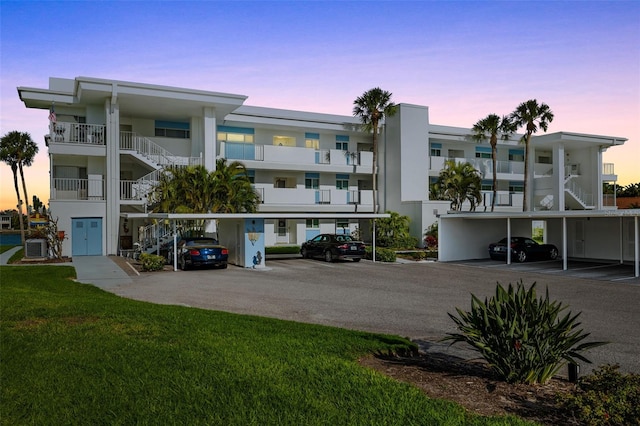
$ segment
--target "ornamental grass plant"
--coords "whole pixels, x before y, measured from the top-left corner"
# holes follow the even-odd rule
[[[507,288],[497,283],[494,297],[481,300],[472,293],[471,310],[465,311],[456,307],[458,316],[449,313],[450,317],[455,323],[460,333],[449,333],[445,340],[449,340],[453,343],[466,342],[479,352],[498,376],[509,383],[545,383],[555,375],[565,363],[591,362],[580,353],[606,342],[593,342],[581,343],[590,335],[579,328],[580,324],[577,320],[580,313],[573,315],[562,303],[550,300],[548,288],[544,297],[536,298],[535,281],[528,289],[521,280],[514,286],[510,283]]]

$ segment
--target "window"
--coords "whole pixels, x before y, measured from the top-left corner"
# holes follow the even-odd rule
[[[306,148],[319,149],[319,142],[320,137],[319,133],[307,133],[309,132],[305,133],[305,146]]]
[[[347,135],[336,135],[336,149],[339,150],[348,151],[349,147],[349,136]]]
[[[251,184],[254,184],[255,182],[255,170],[246,170],[246,175],[248,178]]]
[[[306,228],[309,229],[319,229],[319,219],[306,219]]]
[[[552,160],[551,156],[539,156],[537,162],[541,164],[552,164]]]
[[[476,147],[475,157],[478,158],[486,158],[491,159],[492,157],[492,152],[491,147]]]
[[[481,190],[484,191],[492,191],[493,189],[493,182],[488,180],[482,180],[481,185]]]
[[[319,173],[306,173],[305,176],[305,188],[308,189],[319,189]]]
[[[284,146],[295,147],[296,145],[296,139],[295,137],[285,136],[273,136],[273,145],[278,146]]]
[[[433,156],[439,157],[441,156],[441,152],[442,144],[438,143],[431,143],[430,146],[430,155]]]
[[[252,128],[246,128],[227,126],[218,126],[218,130],[217,137],[218,141],[226,142],[245,143],[254,143],[254,136],[255,130]]]
[[[510,148],[509,153],[509,161],[518,161],[523,162],[524,160],[524,150],[511,150]]]
[[[178,122],[159,120],[155,120],[155,136],[162,137],[189,139],[190,137],[190,124],[187,122]]]
[[[336,222],[336,234],[343,234],[347,235],[350,234],[349,220],[347,219],[337,219]]]
[[[336,177],[336,189],[344,190],[348,190],[349,186],[349,175],[343,174],[337,174]]]
[[[524,182],[518,181],[510,181],[509,184],[509,192],[512,193],[520,193],[524,192]]]

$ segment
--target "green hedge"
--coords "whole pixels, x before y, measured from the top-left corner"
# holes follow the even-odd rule
[[[290,245],[286,246],[269,246],[265,247],[265,252],[267,255],[272,254],[299,254],[300,252],[300,246],[294,245]]]
[[[396,262],[396,254],[394,250],[389,249],[380,247],[376,247],[376,261],[387,262]],[[368,246],[366,250],[365,258],[371,260],[373,259],[373,251],[372,247]]]

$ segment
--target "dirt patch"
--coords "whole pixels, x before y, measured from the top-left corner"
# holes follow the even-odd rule
[[[429,353],[406,357],[383,355],[373,356],[361,359],[359,364],[373,369],[394,379],[414,385],[430,397],[453,401],[461,405],[471,412],[485,416],[510,414],[546,425],[575,425],[579,424],[562,412],[556,405],[556,394],[575,391],[575,384],[561,379],[553,379],[543,385],[509,384],[497,379],[483,362],[462,361],[457,358],[445,355]]]
[[[20,260],[13,263],[14,264],[48,264],[67,263],[72,262],[72,257],[64,257],[60,259],[54,258],[23,258]]]

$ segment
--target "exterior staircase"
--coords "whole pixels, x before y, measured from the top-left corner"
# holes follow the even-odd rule
[[[566,200],[564,202],[569,202],[575,205],[577,209],[583,209],[588,210],[596,208],[593,201],[593,194],[586,191],[574,180],[576,177],[580,176],[579,169],[579,165],[569,165],[565,167],[565,176],[564,187]]]
[[[131,204],[140,204],[146,207],[148,204],[148,197],[150,193],[159,180],[163,169],[172,166],[184,167],[192,165],[202,165],[202,157],[187,157],[177,156],[168,151],[148,138],[137,134],[133,132],[120,132],[120,150],[128,153],[154,170],[146,175],[136,180],[122,180],[120,190],[121,200]]]

